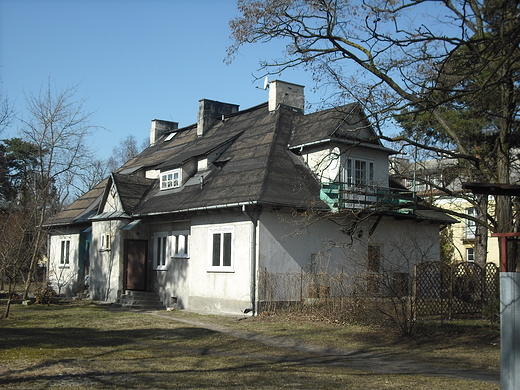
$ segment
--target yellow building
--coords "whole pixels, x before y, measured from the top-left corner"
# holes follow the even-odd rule
[[[454,262],[465,261],[474,261],[474,255],[476,223],[469,219],[462,219],[456,217],[460,222],[451,226],[453,237],[453,244],[455,249],[454,254]],[[435,204],[444,209],[476,217],[476,209],[471,203],[463,199],[457,198],[443,198],[435,200]],[[498,239],[491,236],[491,232],[488,232],[487,243],[487,261],[499,265],[499,246]],[[493,198],[490,196],[489,201],[490,209],[494,206]]]

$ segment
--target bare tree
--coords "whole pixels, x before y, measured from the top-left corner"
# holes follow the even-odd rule
[[[78,198],[99,184],[107,176],[109,169],[105,160],[98,159],[94,159],[87,165],[86,165],[82,171],[78,173],[74,172],[69,172],[68,175],[70,176],[69,180],[74,189],[74,198]]]
[[[38,151],[36,167],[32,175],[32,189],[34,194],[32,208],[33,223],[36,228],[32,242],[30,268],[29,275],[26,281],[24,296],[27,297],[38,262],[41,257],[45,241],[44,223],[47,218],[60,209],[61,205],[69,198],[72,185],[92,159],[92,154],[86,138],[96,129],[89,122],[92,113],[84,112],[84,99],[76,99],[77,85],[60,91],[54,91],[49,82],[46,88],[40,90],[38,95],[28,96],[27,101],[28,119],[22,121],[23,125],[21,133],[25,140],[37,146]]]
[[[0,90],[0,134],[8,127],[12,124],[15,116],[14,110],[7,96],[4,96]]]
[[[2,237],[0,241],[0,276],[2,284],[2,291],[7,284],[7,298],[6,307],[4,313],[6,319],[9,315],[11,302],[16,285],[20,282],[27,273],[30,261],[31,252],[30,249],[30,240],[32,228],[29,220],[22,209],[18,207],[11,207],[0,210],[0,236]]]
[[[436,121],[436,130],[422,137],[402,135],[393,137],[381,135],[384,139],[419,148],[437,157],[454,159],[467,176],[482,181],[510,183],[513,151],[518,145],[518,122],[520,43],[519,1],[449,1],[409,0],[402,1],[370,0],[359,2],[348,0],[307,0],[301,1],[267,0],[262,1],[239,0],[238,7],[241,15],[230,22],[234,43],[228,50],[229,61],[246,44],[265,43],[279,38],[288,44],[280,59],[261,62],[261,69],[268,74],[278,74],[288,68],[302,67],[311,71],[318,86],[334,88],[336,101],[358,100],[380,131],[388,120],[404,113],[413,121],[420,116]],[[513,230],[513,212],[509,197],[497,197],[495,215],[477,221],[494,231],[505,232]],[[459,195],[436,183],[439,190],[454,196]],[[462,111],[467,112],[466,117],[452,115]]]
[[[121,140],[119,144],[113,148],[112,156],[108,159],[108,167],[111,172],[115,171],[123,165],[128,161],[136,156],[140,153],[135,136],[129,134],[127,137]]]

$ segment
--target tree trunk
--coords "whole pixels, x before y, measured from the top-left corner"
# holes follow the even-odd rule
[[[29,299],[29,293],[33,278],[35,274],[38,263],[40,252],[41,243],[43,232],[43,224],[45,220],[45,211],[46,204],[45,204],[40,214],[40,219],[38,224],[36,228],[36,235],[33,241],[33,246],[30,266],[27,279],[25,283],[25,288],[24,292],[23,299]]]
[[[488,231],[487,227],[483,224],[477,223],[476,227],[474,248],[475,252],[474,255],[475,263],[484,268],[487,261],[487,243]],[[487,217],[488,207],[488,202],[487,195],[483,195],[479,194],[481,195],[477,195],[477,208],[476,206],[477,213],[476,217],[482,221],[486,221]]]

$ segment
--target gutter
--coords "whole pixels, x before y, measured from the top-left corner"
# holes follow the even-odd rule
[[[168,214],[173,214],[186,212],[211,210],[227,208],[236,207],[244,208],[245,206],[258,205],[269,205],[277,207],[293,207],[295,206],[284,205],[277,203],[268,202],[252,201],[246,202],[240,202],[209,206],[205,206],[189,208],[177,210],[171,210],[158,212],[154,212],[139,214],[132,214],[132,217],[136,218],[140,217],[161,215]]]
[[[250,307],[243,310],[244,314],[251,313],[253,316],[257,314],[256,301],[256,290],[257,256],[256,245],[257,247],[258,227],[258,218],[253,217],[247,210],[245,204],[242,207],[242,212],[250,219],[252,223],[251,240],[251,249],[250,256],[251,264],[250,271],[251,269],[250,281],[250,297],[251,303]]]
[[[323,144],[333,142],[352,145],[386,152],[390,154],[396,154],[398,153],[394,150],[386,147],[382,145],[377,145],[368,143],[363,141],[357,142],[354,140],[350,140],[338,138],[325,138],[325,139],[314,141],[292,146],[288,146],[289,150],[301,149],[305,147]]]

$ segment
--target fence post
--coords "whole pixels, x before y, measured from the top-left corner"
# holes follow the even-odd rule
[[[303,268],[302,266],[300,273],[300,303],[303,303]]]
[[[448,319],[452,319],[453,313],[453,293],[455,268],[453,264],[449,265],[447,265],[449,273],[449,277],[448,282],[449,282],[448,303]]]
[[[418,270],[417,272],[418,265],[414,265],[414,271],[413,290],[413,295],[412,299],[414,300],[415,306],[415,310],[413,314],[413,317],[414,321],[417,321],[418,305],[418,293],[417,288]]]
[[[500,272],[500,308],[501,362],[501,390],[514,390],[519,388],[520,384],[520,336],[517,331],[520,326],[520,301],[518,298],[520,295],[520,273],[512,272]]]

